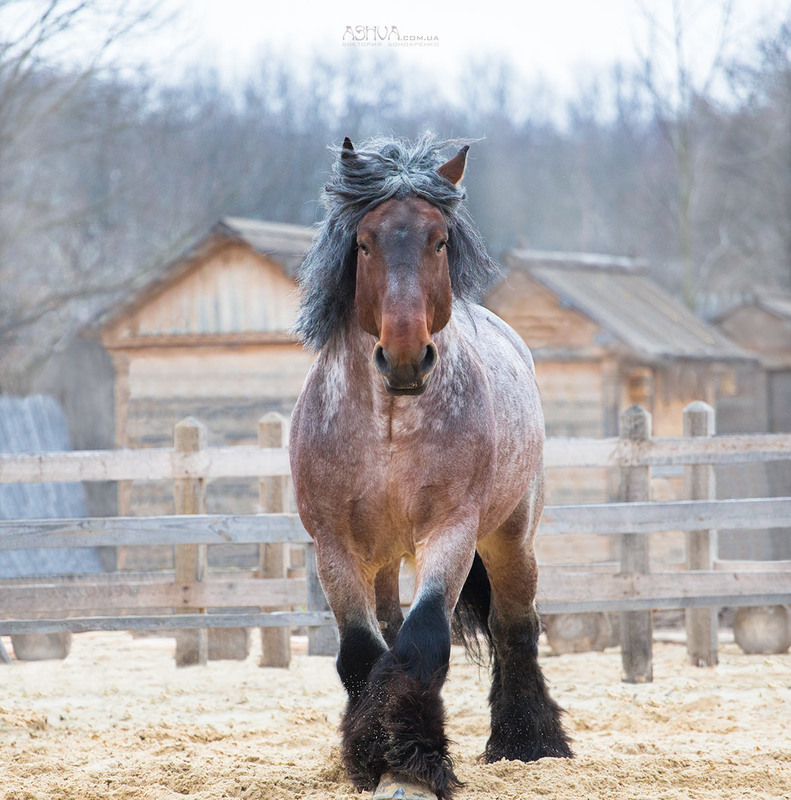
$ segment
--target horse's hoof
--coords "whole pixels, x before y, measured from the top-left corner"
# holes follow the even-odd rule
[[[373,800],[438,800],[437,795],[423,784],[419,784],[408,778],[396,776],[392,773],[387,773],[382,776],[373,796]]]

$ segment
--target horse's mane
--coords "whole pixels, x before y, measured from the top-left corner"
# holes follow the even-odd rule
[[[436,171],[446,160],[441,152],[452,146],[459,147],[463,142],[438,140],[431,134],[425,134],[413,142],[389,138],[378,138],[367,141],[353,153],[332,147],[337,156],[321,196],[326,215],[297,275],[304,295],[294,330],[309,347],[319,350],[345,328],[354,303],[356,271],[356,229],[363,216],[385,200],[413,195],[427,200],[443,212],[448,228],[448,258],[452,291],[456,299],[477,301],[499,276],[499,268],[488,255],[482,238],[474,226],[462,201],[466,196],[462,188],[441,177]]]

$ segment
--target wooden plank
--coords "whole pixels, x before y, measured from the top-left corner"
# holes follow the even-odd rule
[[[306,580],[302,578],[264,580],[249,578],[213,580],[190,584],[175,584],[172,579],[168,582],[147,580],[139,581],[91,582],[87,580],[76,582],[50,582],[46,580],[10,585],[0,584],[0,615],[9,617],[58,611],[77,611],[122,609],[173,608],[179,613],[190,613],[191,608],[203,608],[304,605],[306,594]]]
[[[589,467],[618,467],[625,456],[626,451],[620,439],[616,438],[568,437],[550,437],[545,441],[544,456],[545,468]]]
[[[262,448],[254,446],[241,445],[232,447],[210,448],[200,452],[180,454],[170,448],[125,449],[102,451],[51,452],[32,454],[0,454],[0,483],[105,481],[120,480],[160,480],[195,477],[210,479],[225,477],[259,477],[269,475],[286,475],[290,474],[287,449],[281,448]]]
[[[123,584],[132,582],[170,584],[174,583],[174,572],[170,570],[149,570],[144,571],[121,571],[78,575],[70,573],[66,574],[37,577],[25,577],[0,579],[0,587],[16,585],[30,585],[37,583],[44,585],[78,585],[89,584],[104,585]],[[257,570],[228,568],[214,569],[209,568],[207,580],[223,581],[228,580],[252,580],[258,578]],[[772,564],[787,562],[768,562]],[[761,564],[762,562],[748,562]]]
[[[212,515],[24,520],[0,520],[0,550],[39,548],[195,544],[256,544],[272,542],[306,543],[311,541],[297,514],[258,514],[254,515]],[[542,536],[573,534],[609,535],[627,533],[643,534],[671,530],[726,529],[751,529],[791,526],[791,498],[734,499],[736,500],[612,503],[545,507],[539,531]]]
[[[38,520],[0,520],[0,550],[38,548],[194,544],[254,544],[270,542],[304,543],[311,540],[296,514],[258,514],[254,515],[206,515],[94,518],[63,520],[48,519]]]
[[[543,614],[563,614],[601,612],[643,611],[652,610],[675,610],[692,608],[761,607],[788,604],[789,593],[773,595],[763,593],[752,595],[725,595],[690,597],[633,598],[618,600],[602,600],[592,599],[576,601],[555,601],[537,602],[538,611]]]
[[[197,615],[162,615],[72,618],[28,620],[0,620],[0,635],[9,635],[19,633],[54,633],[68,631],[76,633],[95,631],[163,631],[204,628],[287,626],[322,627],[334,622],[331,612],[276,612],[269,614],[259,613],[244,613]]]
[[[662,437],[639,443],[630,443],[619,438],[551,437],[545,442],[544,461],[546,468],[573,467],[666,466],[681,466],[698,463],[727,464],[765,462],[791,459],[791,433],[714,436],[710,439],[698,440],[682,437]]]
[[[642,534],[673,530],[683,531],[705,529],[756,529],[791,525],[791,497],[775,498],[660,502],[610,503],[545,507],[538,535],[585,534],[605,535],[629,533]]]
[[[718,662],[718,608],[687,608],[685,612],[686,642],[688,663],[695,666],[715,666]],[[685,542],[686,565],[688,570],[711,570],[716,556],[717,533],[708,528],[686,531]],[[709,464],[698,464],[684,467],[684,497],[688,500],[704,500],[716,497],[715,468]],[[715,412],[711,406],[698,400],[688,405],[683,411],[683,432],[686,437],[712,437],[715,432]]]
[[[632,576],[600,574],[563,573],[557,572],[539,577],[538,605],[541,613],[570,613],[590,611],[609,611],[688,608],[695,607],[775,605],[791,603],[791,573],[785,570],[778,572],[758,572],[746,574],[737,572],[683,573],[674,572]],[[154,630],[205,627],[260,627],[272,625],[306,626],[323,626],[332,622],[331,612],[306,612],[246,613],[195,615],[94,617],[53,620],[0,620],[0,633],[112,630]],[[256,605],[261,601],[257,597],[248,602]]]
[[[671,437],[654,439],[644,448],[634,448],[631,454],[625,454],[624,457],[650,466],[681,465],[704,463],[715,465],[777,461],[791,459],[791,434],[761,434],[714,436],[710,438],[697,438]]]
[[[300,345],[300,340],[288,333],[275,331],[239,331],[231,333],[171,334],[142,334],[135,336],[131,335],[123,339],[123,350],[146,349],[159,349],[163,348],[192,346],[207,347],[229,347],[243,345],[282,344]]]
[[[262,628],[260,631],[262,652],[260,662],[261,666],[280,668],[288,668],[291,658],[290,632],[288,628]],[[287,511],[289,494],[289,476],[268,476],[260,479],[259,486],[259,497],[262,510],[271,513],[282,513]],[[266,579],[286,578],[288,569],[287,544],[275,542],[259,545],[259,569],[261,578]],[[258,441],[262,448],[288,448],[288,424],[286,418],[275,412],[270,412],[262,417],[258,425]],[[278,604],[271,604],[260,608],[264,612],[290,610]]]
[[[770,571],[745,573],[721,571],[699,572],[673,572],[619,574],[568,572],[555,572],[539,575],[538,593],[538,602],[579,602],[587,600],[617,602],[621,600],[646,599],[669,601],[682,600],[700,597],[737,597],[763,594],[791,599],[791,573],[784,571]]]
[[[19,584],[0,584],[0,606],[6,616],[32,612],[39,613],[52,609],[77,611],[94,608],[215,607],[237,607],[281,604],[297,605],[305,601],[306,578],[260,580],[247,578],[228,578],[185,587],[169,582],[148,580],[138,581],[53,581]],[[584,572],[579,569],[565,570],[561,567],[540,571],[538,597],[541,602],[619,601],[640,598],[670,599],[680,598],[758,595],[762,592],[775,598],[782,596],[791,599],[791,571],[785,563],[782,569],[773,569],[773,562],[763,562],[762,569],[749,572],[718,570],[707,572],[664,571],[660,573],[626,575],[609,572]],[[405,580],[402,587],[403,599],[409,600],[409,585]]]
[[[205,577],[207,566],[207,553],[206,544],[178,544],[174,549],[175,581],[192,598]],[[180,515],[206,514],[206,490],[205,479],[196,477],[177,478],[174,482],[174,492],[175,512]],[[176,638],[176,666],[206,665],[208,661],[208,633],[205,628],[192,631],[180,631]],[[195,419],[189,417],[176,424],[174,432],[174,447],[179,454],[197,454],[206,449],[208,436],[206,427]],[[206,614],[207,607],[202,603],[193,603],[181,606],[184,613]]]
[[[53,452],[29,454],[0,454],[0,483],[104,481],[113,480],[160,480],[189,477],[217,478],[222,477],[257,477],[289,474],[288,452],[283,448],[262,448],[246,445],[209,449],[200,453],[180,455],[170,448],[123,449],[102,451]],[[751,434],[713,437],[709,440],[697,441],[679,437],[660,438],[636,445],[626,443],[617,438],[578,438],[552,437],[547,440],[544,455],[546,467],[680,466],[697,463],[728,464],[778,461],[791,459],[791,434]]]
[[[644,576],[631,580],[621,575],[556,574],[539,578],[537,602],[541,613],[580,613],[598,611],[618,612],[737,606],[780,605],[791,602],[791,576],[786,572],[751,573],[751,578],[739,573],[728,573],[726,580],[717,580],[717,576],[724,573],[666,573],[662,572]]]
[[[254,515],[212,515],[25,520],[0,520],[0,550],[39,548],[195,544],[256,544],[272,542],[306,543],[311,541],[296,514],[258,514]],[[610,503],[545,507],[539,531],[542,536],[570,534],[609,535],[627,533],[643,534],[671,530],[726,529],[751,529],[791,526],[791,497],[705,501]]]
[[[652,682],[652,619],[650,611],[625,610],[621,612],[620,628],[622,671],[622,681],[630,683]],[[621,537],[620,566],[625,578],[634,580],[644,576],[650,569],[649,543],[646,537],[633,532],[625,532]],[[645,503],[650,501],[651,482],[650,467],[641,465],[621,467],[620,476],[620,500],[627,504],[639,502]],[[624,411],[620,421],[620,438],[634,446],[650,440],[652,422],[650,413],[636,404]]]
[[[733,560],[728,559],[718,560],[714,560],[713,569],[715,570],[735,572],[753,572],[757,571],[764,572],[769,571],[778,572],[782,571],[791,572],[791,560],[763,561]]]

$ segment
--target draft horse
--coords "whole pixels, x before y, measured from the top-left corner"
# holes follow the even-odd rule
[[[327,214],[300,271],[303,299],[296,330],[318,354],[292,416],[290,455],[298,510],[315,544],[319,576],[341,633],[337,669],[349,698],[341,726],[343,763],[357,790],[377,790],[375,797],[450,797],[461,784],[454,774],[440,692],[448,671],[453,621],[471,642],[480,633],[492,656],[491,733],[483,755],[488,762],[572,756],[559,708],[549,695],[537,659],[538,618],[534,603],[537,581],[534,536],[543,505],[543,417],[530,352],[510,327],[474,301],[499,274],[462,204],[467,145],[445,164],[440,154],[446,144],[426,135],[414,143],[377,139],[356,150],[346,138],[322,195]],[[415,601],[405,619],[399,602],[398,571],[405,555],[416,559]]]

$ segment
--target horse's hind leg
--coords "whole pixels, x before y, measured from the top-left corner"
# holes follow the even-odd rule
[[[488,573],[492,594],[489,620],[494,650],[492,684],[490,696],[491,716],[491,733],[484,755],[487,762],[494,762],[502,759],[532,761],[544,757],[572,757],[568,739],[561,722],[562,711],[550,696],[538,662],[539,619],[534,604],[537,582],[537,568],[533,545],[533,539],[542,505],[540,476],[532,489],[502,528],[479,542],[478,548]]]

